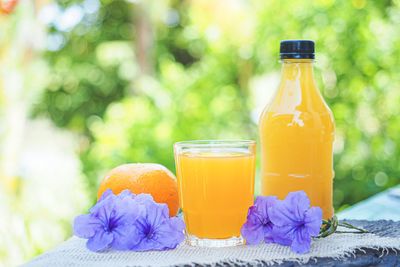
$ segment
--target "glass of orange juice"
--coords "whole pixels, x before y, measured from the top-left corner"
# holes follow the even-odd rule
[[[241,245],[244,241],[240,234],[240,230],[246,219],[248,208],[253,205],[254,195],[255,153],[255,141],[247,140],[205,140],[203,141],[187,141],[179,142],[174,145],[175,158],[178,181],[180,203],[186,225],[186,241],[189,245],[207,247],[219,247]]]

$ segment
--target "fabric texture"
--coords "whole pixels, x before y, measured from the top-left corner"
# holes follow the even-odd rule
[[[223,248],[202,248],[192,247],[185,244],[180,245],[177,249],[165,251],[136,252],[110,251],[99,253],[89,251],[85,245],[86,240],[75,237],[71,238],[52,250],[23,265],[27,267],[44,266],[117,266],[164,266],[233,265],[270,265],[288,262],[306,263],[316,261],[320,258],[326,258],[341,259],[354,256],[358,252],[373,249],[379,252],[382,257],[386,254],[400,251],[400,233],[396,230],[400,229],[400,223],[383,221],[374,223],[364,221],[356,224],[374,231],[374,234],[335,234],[326,238],[314,239],[309,254],[295,254],[287,247],[274,244],[251,245]]]

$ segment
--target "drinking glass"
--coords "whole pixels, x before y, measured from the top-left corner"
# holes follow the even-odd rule
[[[248,208],[253,205],[254,197],[255,151],[255,141],[247,140],[200,140],[198,141],[186,141],[175,143],[174,147],[176,170],[177,172],[180,202],[186,227],[186,242],[190,245],[208,247],[219,247],[241,245],[244,241],[240,234],[240,230],[246,219]]]

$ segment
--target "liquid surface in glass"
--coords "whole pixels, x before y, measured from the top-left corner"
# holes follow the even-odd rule
[[[240,236],[240,228],[246,220],[248,208],[253,205],[254,183],[254,173],[255,155],[248,152],[239,150],[225,150],[217,151],[219,149],[205,150],[194,149],[177,155],[177,174],[178,178],[180,199],[188,234],[197,236],[198,238],[217,239],[229,238],[235,236]]]
[[[332,152],[334,136],[334,126],[333,115],[323,99],[315,83],[313,75],[313,64],[311,59],[285,59],[283,63],[281,83],[274,98],[264,111],[260,119],[260,134],[262,154],[262,195],[275,195],[282,200],[288,193],[293,191],[304,190],[309,197],[312,205],[321,207],[323,211],[323,217],[327,219],[333,216],[332,191],[334,174]]]

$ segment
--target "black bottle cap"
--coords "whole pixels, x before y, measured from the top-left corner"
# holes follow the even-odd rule
[[[310,40],[285,40],[280,42],[280,59],[314,59],[315,56],[314,52],[314,42]]]

